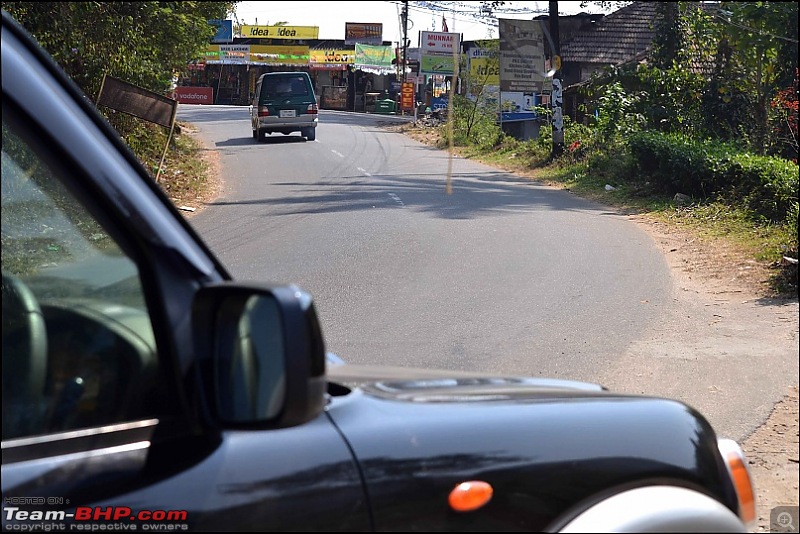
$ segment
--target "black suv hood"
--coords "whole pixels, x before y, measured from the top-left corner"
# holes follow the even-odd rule
[[[675,485],[707,489],[725,503],[729,498],[723,466],[716,455],[716,435],[700,414],[678,401],[610,392],[598,385],[582,382],[410,368],[328,364],[331,398],[325,412],[350,446],[363,478],[372,509],[375,530],[405,530],[411,517],[416,531],[497,531],[509,528],[509,518],[514,518],[514,529],[544,532],[567,513],[570,507],[610,488],[626,487],[634,480],[643,484],[668,480]],[[492,502],[472,513],[454,513],[447,504],[450,491],[459,483],[478,479],[493,486]]]
[[[387,399],[421,402],[479,402],[548,397],[565,397],[604,392],[605,388],[598,384],[576,381],[540,378],[506,376],[483,373],[402,367],[341,364],[328,365],[327,375],[330,382],[350,387],[358,387],[366,393]]]

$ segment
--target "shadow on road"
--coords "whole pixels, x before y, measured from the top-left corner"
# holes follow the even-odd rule
[[[306,139],[298,134],[282,135],[284,134],[273,134],[270,136],[268,135],[262,143],[251,137],[234,138],[218,142],[214,143],[216,147],[248,146],[271,145],[280,145],[296,143],[303,143],[308,141]]]
[[[556,211],[589,211],[599,216],[620,214],[609,211],[607,207],[575,197],[566,192],[547,188],[529,180],[521,179],[502,172],[455,173],[451,176],[452,194],[447,194],[445,176],[438,174],[389,174],[366,176],[344,176],[329,180],[310,183],[292,182],[279,182],[272,185],[286,192],[285,196],[237,201],[218,201],[207,204],[211,206],[248,205],[270,206],[266,216],[331,213],[382,208],[412,210],[439,218],[454,220],[467,220],[486,216],[509,215],[527,212]]]

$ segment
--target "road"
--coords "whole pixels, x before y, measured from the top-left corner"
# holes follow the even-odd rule
[[[190,221],[236,278],[299,284],[314,295],[329,349],[348,362],[448,368],[597,381],[617,391],[663,395],[684,400],[705,414],[721,435],[741,440],[762,423],[790,384],[797,384],[797,338],[769,338],[774,313],[787,312],[764,305],[758,318],[741,308],[723,306],[720,302],[695,296],[676,276],[654,238],[624,216],[602,206],[471,161],[455,158],[379,126],[388,117],[322,111],[316,141],[307,143],[297,134],[272,136],[263,144],[252,140],[247,108],[220,106],[181,106],[178,119],[195,124],[204,143],[220,152],[224,189],[221,196]],[[736,328],[723,329],[736,314]],[[446,192],[449,175],[453,192]],[[754,373],[752,358],[760,361]]]

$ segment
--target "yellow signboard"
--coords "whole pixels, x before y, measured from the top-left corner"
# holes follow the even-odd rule
[[[220,52],[219,45],[207,45],[204,54],[204,59],[207,61],[220,61]]]
[[[273,39],[318,39],[319,31],[319,27],[313,26],[255,26],[245,25],[241,27],[241,35],[244,37],[266,38]]]
[[[473,83],[484,85],[499,85],[500,81],[499,72],[499,64],[496,57],[469,57],[469,67],[470,77]]]
[[[340,49],[314,49],[310,51],[310,62],[316,64],[338,64],[345,65],[354,63],[355,55],[355,50],[353,49],[348,50]]]

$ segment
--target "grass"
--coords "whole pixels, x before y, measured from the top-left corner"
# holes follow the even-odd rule
[[[160,178],[160,183],[169,197],[179,206],[185,204],[192,204],[206,196],[210,187],[211,169],[205,157],[205,150],[196,139],[183,133],[175,136],[165,160],[165,165]],[[188,132],[191,127],[187,124],[179,124],[181,132]]]
[[[178,122],[172,137],[159,176],[158,169],[169,134],[167,130],[159,126],[142,121],[134,126],[136,133],[125,137],[130,145],[155,180],[158,175],[160,185],[170,199],[178,206],[195,204],[208,196],[211,185],[212,170],[205,156],[207,151],[195,138],[187,134],[193,130],[190,124]]]

